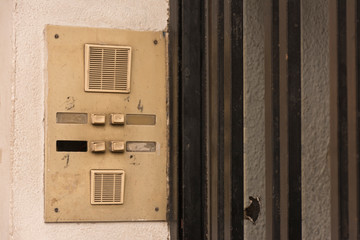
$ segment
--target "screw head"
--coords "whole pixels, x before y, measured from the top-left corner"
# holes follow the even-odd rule
[[[54,35],[55,39],[58,39],[60,37],[58,36],[60,35],[56,34]]]
[[[159,41],[155,40],[152,42],[156,45],[159,43],[157,42]]]
[[[54,210],[56,213],[60,211],[58,210],[60,209],[56,208]]]

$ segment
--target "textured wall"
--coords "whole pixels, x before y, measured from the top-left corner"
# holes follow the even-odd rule
[[[329,37],[328,32],[328,0],[303,0],[302,5],[302,78],[302,197],[303,239],[330,239],[330,166],[327,155],[330,135],[329,117],[329,46],[328,41]]]
[[[10,186],[11,182],[10,171],[11,165],[10,158],[11,160],[12,132],[13,115],[12,112],[13,108],[12,103],[12,93],[14,76],[13,69],[13,55],[12,51],[13,47],[12,22],[12,2],[9,0],[2,0],[0,3],[0,79],[0,239],[7,239],[7,234],[9,227],[9,215],[11,190]]]
[[[10,220],[13,224],[9,231],[9,239],[22,240],[42,239],[47,240],[74,239],[78,240],[85,239],[157,239],[167,239],[168,231],[166,222],[150,223],[118,223],[76,224],[72,223],[66,224],[45,224],[43,216],[44,208],[43,180],[44,164],[44,91],[45,80],[44,76],[45,56],[44,28],[46,24],[77,26],[116,28],[138,30],[165,30],[167,23],[168,15],[167,11],[168,5],[167,0],[80,0],[76,1],[66,0],[13,0],[13,16],[15,49],[14,54],[15,67],[13,71],[15,79],[15,96],[14,109],[15,113],[14,126],[14,146],[12,164],[12,204]]]
[[[249,203],[249,196],[261,197],[261,210],[259,218],[255,226],[249,221],[245,221],[244,229],[245,233],[245,239],[253,240],[260,239],[265,239],[265,107],[264,96],[265,92],[264,53],[264,31],[263,8],[263,0],[244,0],[244,59],[245,81],[244,85],[245,91],[245,115],[244,124],[245,136],[245,144],[244,148],[245,156],[245,197],[244,202],[246,207]]]

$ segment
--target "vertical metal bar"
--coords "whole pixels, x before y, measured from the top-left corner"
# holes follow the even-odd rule
[[[231,33],[232,29],[231,18],[231,2],[232,1],[228,0],[224,2],[224,21],[223,19],[224,27],[224,65],[223,63],[224,71],[224,113],[224,155],[224,240],[231,240],[231,179],[232,178],[231,171],[231,54],[232,56],[231,47]]]
[[[280,127],[280,191],[280,234],[281,239],[301,239],[302,234],[301,201],[301,49],[300,0],[280,0],[279,4],[280,46]]]
[[[279,0],[279,43],[280,47],[279,66],[279,85],[280,113],[279,111],[280,119],[280,191],[280,240],[286,240],[289,238],[288,233],[288,224],[289,220],[288,215],[289,205],[289,181],[288,176],[289,170],[288,155],[289,157],[288,147],[289,143],[288,142],[289,137],[288,134],[288,74],[288,54],[287,50],[288,45],[287,38],[288,34],[287,21],[287,0]]]
[[[168,171],[169,173],[169,194],[167,219],[169,223],[170,235],[171,239],[178,239],[179,233],[179,181],[179,174],[178,170],[179,162],[179,153],[178,155],[179,147],[178,134],[179,120],[179,107],[178,103],[179,91],[178,85],[179,77],[179,70],[178,65],[180,61],[179,56],[179,43],[180,45],[179,36],[180,25],[179,16],[179,0],[171,0],[170,3],[169,39],[168,57],[169,59],[169,103],[169,120],[170,124],[169,141],[170,146]]]
[[[242,1],[211,0],[193,5],[190,0],[182,0],[182,5],[181,74],[181,83],[179,87],[181,94],[181,131],[180,140],[182,166],[179,179],[182,183],[182,194],[179,201],[182,205],[182,216],[181,235],[183,239],[243,239],[243,72],[242,13],[243,9]],[[201,175],[200,181],[196,182],[194,178],[196,174]],[[205,12],[209,15],[204,18]],[[208,188],[204,187],[208,183]],[[209,160],[205,160],[206,156]]]
[[[272,49],[273,41],[273,35],[276,35],[276,32],[274,32],[274,28],[276,29],[276,25],[274,26],[273,19],[274,14],[273,9],[274,1],[266,1],[265,4],[264,16],[265,36],[265,107],[265,154],[266,162],[265,160],[266,194],[266,239],[273,239],[274,230],[273,229],[276,224],[273,217],[275,212],[274,205],[274,178],[273,180],[274,172],[274,159],[273,155],[274,149],[273,150],[274,143],[273,145],[274,140],[273,135],[274,130],[273,115],[273,80],[273,47]]]
[[[243,125],[244,127],[243,90],[244,75],[243,68],[243,0],[232,0],[230,16],[231,20],[231,107],[232,111],[231,116],[231,240],[240,240],[244,239],[244,217],[243,213],[244,199],[244,159],[243,148],[244,142]]]
[[[279,121],[279,0],[265,1],[265,125],[266,171],[266,239],[280,239],[280,162]]]
[[[204,199],[203,203],[204,229],[204,233],[205,239],[210,240],[211,218],[210,192],[211,188],[209,187],[211,178],[210,177],[211,164],[210,153],[210,114],[210,98],[209,69],[209,43],[208,39],[209,33],[209,0],[204,0],[203,21],[204,28],[203,33],[204,54],[203,58],[204,62],[202,88],[203,95],[202,99],[203,103],[202,102],[203,109],[202,113],[204,126],[203,129],[203,169],[203,199]]]
[[[234,1],[212,0],[209,3],[209,61],[210,115],[210,137],[211,141],[210,154],[210,163],[211,168],[210,183],[211,226],[210,239],[243,239],[243,75],[242,10],[242,1]]]
[[[332,238],[337,239],[349,239],[349,180],[348,169],[349,165],[348,158],[348,129],[348,106],[347,95],[348,91],[347,72],[347,66],[348,62],[347,55],[347,30],[349,27],[347,21],[347,1],[335,0],[330,1],[330,82],[331,96],[330,100],[331,107],[330,111],[331,117],[331,136],[330,141],[332,190],[331,194],[332,198],[331,202],[332,206]],[[351,61],[349,66],[351,69]]]
[[[210,149],[211,167],[211,192],[211,239],[224,239],[224,193],[225,189],[224,180],[224,166],[224,114],[224,43],[224,1],[220,0],[211,0],[210,3],[209,39],[211,48],[209,49],[210,65],[210,115],[211,151]]]
[[[217,9],[217,58],[218,56],[217,65],[217,79],[218,97],[217,95],[218,103],[218,154],[218,220],[218,240],[224,240],[224,175],[224,0],[218,0]]]
[[[337,4],[338,20],[338,34],[337,36],[338,40],[337,44],[338,60],[338,73],[337,77],[338,85],[338,125],[339,129],[337,138],[338,136],[339,176],[339,193],[340,215],[340,239],[349,239],[349,216],[348,207],[349,201],[348,196],[349,192],[348,183],[348,137],[347,98],[347,92],[348,88],[347,83],[347,54],[346,33],[347,27],[346,14],[346,2],[339,0]]]
[[[203,184],[204,180],[202,176],[204,171],[203,147],[203,125],[202,106],[203,102],[202,87],[204,64],[204,21],[204,6],[203,1],[182,0],[182,25],[181,78],[181,100],[182,104],[181,109],[181,143],[182,151],[181,150],[182,161],[182,239],[203,239],[205,235],[204,217],[203,212],[204,207]]]
[[[329,152],[330,150],[331,182],[331,235],[332,239],[340,239],[340,222],[339,215],[340,217],[339,198],[339,156],[338,147],[339,143],[338,138],[338,133],[339,129],[338,124],[338,50],[337,52],[338,44],[338,40],[337,36],[338,28],[338,11],[337,0],[330,0],[329,5],[329,31],[330,37],[329,41],[330,53],[330,112],[330,145]]]
[[[300,0],[288,0],[288,23],[287,27],[288,31],[288,56],[288,109],[288,153],[289,173],[288,171],[289,187],[288,208],[289,214],[289,239],[302,239],[302,213],[301,209],[302,205],[301,200],[301,9]]]
[[[355,12],[356,18],[356,34],[355,38],[356,58],[356,130],[357,134],[356,137],[357,159],[356,157],[357,165],[357,190],[356,188],[357,196],[357,235],[359,239],[360,237],[360,157],[359,159],[360,151],[360,75],[359,71],[360,67],[360,5],[359,1],[356,1],[355,5],[356,13]]]
[[[358,204],[359,200],[358,195],[358,153],[357,144],[358,140],[357,123],[357,80],[356,57],[357,53],[356,48],[356,41],[357,37],[356,28],[356,9],[357,5],[355,0],[348,0],[346,3],[346,20],[347,24],[346,29],[347,63],[347,84],[348,88],[347,95],[348,107],[347,111],[348,121],[348,178],[349,188],[348,195],[349,203],[348,201],[349,223],[349,239],[354,240],[359,238],[358,233]]]
[[[209,38],[211,30],[210,27],[211,20],[209,16],[211,16],[211,4],[209,0],[205,0],[204,18],[205,26],[205,66],[206,64],[205,73],[205,82],[203,90],[205,94],[204,102],[205,102],[204,116],[204,120],[206,124],[204,135],[205,147],[206,170],[205,175],[206,182],[205,183],[205,192],[206,200],[205,198],[206,210],[206,226],[207,224],[206,232],[207,240],[211,240],[211,233],[212,225],[211,227],[212,219],[212,213],[211,204],[212,200],[211,195],[212,191],[211,186],[212,182],[211,173],[212,166],[211,151],[212,153],[211,144],[211,122],[211,108],[210,101],[211,103],[210,82],[210,61],[211,63],[210,54],[210,43]]]
[[[210,186],[210,202],[209,200],[210,208],[210,239],[217,240],[219,231],[218,228],[218,204],[219,200],[218,191],[218,156],[219,152],[218,147],[219,132],[218,125],[219,118],[218,117],[218,102],[217,98],[219,93],[217,85],[218,83],[217,73],[218,55],[217,48],[218,44],[217,31],[218,24],[217,23],[217,8],[218,0],[209,0],[209,31],[208,35],[209,47],[208,51],[209,61],[209,86],[210,94],[209,98],[210,110],[209,108],[210,121],[209,125],[210,131]]]

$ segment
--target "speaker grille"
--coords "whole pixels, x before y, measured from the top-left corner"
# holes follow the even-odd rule
[[[125,174],[123,170],[91,170],[91,204],[123,204]]]
[[[94,92],[105,92],[126,93],[130,93],[130,82],[131,60],[131,47],[123,46],[101,45],[85,44],[85,91]]]

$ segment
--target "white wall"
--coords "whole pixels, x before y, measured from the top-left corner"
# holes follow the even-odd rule
[[[44,85],[45,54],[44,29],[46,24],[76,26],[100,27],[139,30],[166,30],[168,15],[168,0],[162,0],[58,0],[13,0],[11,4],[13,6],[12,17],[14,29],[14,48],[12,53],[15,66],[9,74],[13,74],[15,90],[14,95],[14,104],[0,110],[9,112],[8,107],[14,107],[14,144],[12,162],[12,204],[10,210],[10,220],[14,225],[0,228],[0,239],[30,240],[37,239],[51,240],[70,239],[78,240],[85,239],[95,240],[100,239],[154,239],[159,240],[168,238],[168,228],[166,222],[148,223],[90,223],[78,224],[74,223],[60,224],[45,224],[43,215],[44,209],[44,188],[43,179],[44,157]],[[1,188],[7,180],[7,175],[0,175]],[[1,141],[7,141],[8,137],[0,136]],[[8,155],[9,146],[4,146],[5,152]],[[10,89],[12,82],[8,80],[9,86],[5,85]],[[1,88],[1,93],[10,91]],[[9,102],[10,96],[6,95],[5,99]],[[1,5],[1,11],[8,12]],[[10,15],[6,19],[11,20]],[[3,223],[1,215],[0,222]],[[6,122],[1,119],[1,123]],[[5,127],[1,126],[1,131]]]
[[[11,179],[10,175],[11,163],[12,134],[13,124],[13,116],[12,112],[13,108],[12,101],[13,82],[14,78],[13,65],[13,52],[12,17],[12,2],[9,0],[2,0],[0,3],[0,239],[7,239],[7,233],[10,226],[10,213]]]

